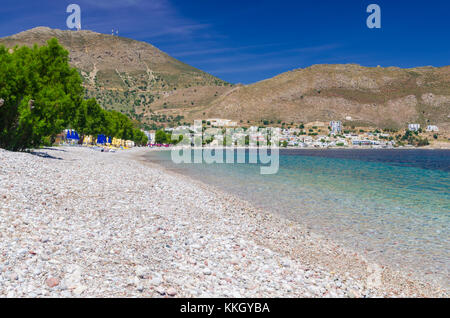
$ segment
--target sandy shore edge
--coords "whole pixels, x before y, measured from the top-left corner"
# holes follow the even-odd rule
[[[282,216],[253,206],[250,202],[238,198],[232,194],[223,191],[211,185],[185,175],[166,169],[162,166],[148,161],[148,150],[132,154],[131,158],[156,169],[162,169],[168,174],[184,179],[205,191],[212,192],[219,200],[230,201],[239,206],[244,210],[249,218],[253,218],[257,215],[261,216],[267,222],[267,226],[277,228],[279,234],[289,228],[289,234],[279,240],[265,239],[254,233],[250,233],[253,240],[266,247],[281,253],[291,258],[297,258],[309,266],[318,266],[329,272],[344,276],[353,273],[354,278],[367,288],[370,280],[375,278],[374,274],[377,270],[381,270],[381,285],[378,290],[385,296],[428,297],[449,297],[448,290],[435,282],[427,282],[412,272],[395,270],[385,265],[378,265],[361,254],[332,241],[319,234],[313,232],[303,224],[297,221],[289,220]],[[443,150],[440,148],[426,148],[430,149]],[[158,148],[151,151],[160,151]]]
[[[381,284],[372,284],[370,280],[374,267],[363,257],[311,232],[302,225],[254,208],[251,204],[199,182],[163,169],[159,166],[146,162],[142,157],[148,150],[138,149],[116,153],[101,153],[91,149],[64,147],[37,151],[35,155],[0,151],[0,296],[7,297],[448,297],[448,291],[387,268],[381,270]]]

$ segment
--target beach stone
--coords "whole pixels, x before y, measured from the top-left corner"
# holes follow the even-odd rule
[[[159,276],[154,276],[149,282],[150,284],[154,286],[158,286],[162,284],[163,281],[161,277]]]
[[[62,290],[61,297],[65,298],[69,298],[72,297],[72,293],[70,291],[66,290],[64,290],[63,292]]]
[[[53,288],[59,285],[60,284],[60,280],[59,279],[54,277],[49,277],[51,278],[47,278],[45,283],[48,287]]]
[[[148,278],[148,272],[147,268],[141,266],[137,268],[135,272],[137,277],[141,278],[142,279],[146,278],[147,276]]]
[[[19,278],[18,274],[14,272],[15,273],[11,273],[9,276],[10,281],[15,281],[19,279]]]
[[[79,285],[74,289],[73,289],[72,293],[77,296],[79,296],[83,294],[87,289],[87,287],[83,285]]]
[[[177,291],[173,288],[169,288],[167,291],[167,293],[169,296],[173,296],[172,297],[177,295]]]
[[[155,287],[155,291],[159,294],[162,295],[162,296],[166,294],[166,292],[164,288],[160,286],[156,288]]]
[[[212,273],[210,269],[208,268],[206,268],[203,270],[203,274],[206,275],[211,275]]]

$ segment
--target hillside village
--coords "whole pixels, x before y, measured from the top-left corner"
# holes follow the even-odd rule
[[[441,68],[425,67],[412,69],[363,67],[358,65],[317,65],[284,73],[270,79],[249,85],[236,85],[228,83],[175,59],[149,44],[125,38],[86,31],[63,31],[40,27],[0,39],[0,44],[10,47],[21,45],[45,44],[48,39],[57,38],[70,53],[70,64],[78,70],[83,82],[86,97],[95,97],[104,109],[117,111],[131,118],[135,126],[143,130],[150,139],[150,144],[169,144],[171,140],[156,140],[156,131],[163,131],[167,134],[180,129],[189,130],[193,145],[196,137],[190,123],[199,118],[210,118],[202,120],[203,130],[217,128],[221,132],[231,128],[237,130],[228,139],[220,136],[203,140],[204,146],[236,145],[242,133],[252,132],[247,144],[262,142],[258,132],[262,128],[276,127],[279,132],[281,146],[298,148],[363,147],[381,148],[426,146],[442,148],[449,148],[450,114],[450,66]]]
[[[445,142],[442,132],[450,130],[450,67],[423,67],[408,69],[393,67],[365,67],[353,64],[339,65],[314,65],[310,67],[288,71],[270,79],[247,85],[241,85],[229,83],[175,59],[150,44],[116,36],[88,31],[65,31],[41,27],[0,39],[0,43],[8,47],[42,45],[54,37],[70,52],[70,64],[77,69],[82,79],[86,98],[95,98],[104,109],[119,111],[133,120],[136,125],[147,131],[152,131],[189,125],[198,118],[227,118],[228,123],[211,123],[211,126],[249,127],[254,126],[275,127],[294,130],[285,136],[291,136],[288,143],[309,143],[307,136],[319,141],[329,135],[328,127],[330,121],[343,121],[343,134],[360,134],[360,130],[373,133],[377,128],[397,139],[392,130],[405,135],[408,124],[420,123],[425,137],[432,143],[434,134],[426,134],[426,126],[435,124],[440,130],[438,140]],[[301,123],[310,123],[318,120],[324,125],[310,125],[302,134]]]
[[[428,146],[440,141],[444,146],[449,144],[450,136],[444,132],[440,132],[438,126],[430,125],[423,127],[419,124],[410,124],[403,130],[382,130],[375,128],[348,126],[339,121],[324,122],[318,121],[296,125],[292,122],[289,126],[282,122],[280,127],[272,127],[268,125],[240,127],[237,122],[226,119],[209,119],[201,121],[201,125],[181,126],[173,128],[165,128],[164,130],[168,135],[175,134],[183,134],[185,140],[188,135],[190,141],[184,140],[183,145],[192,146],[199,145],[198,138],[202,139],[202,146],[207,147],[230,146],[258,146],[271,145],[271,141],[277,140],[280,146],[286,148],[332,148],[336,147],[353,148],[383,148],[406,147],[421,147]],[[160,144],[156,137],[156,132],[145,132],[149,138],[149,143],[153,146]],[[271,130],[271,136],[267,137],[267,130]]]

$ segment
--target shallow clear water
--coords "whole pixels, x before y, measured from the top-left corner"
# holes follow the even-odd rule
[[[278,213],[301,222],[319,233],[366,254],[368,258],[400,268],[408,268],[429,279],[435,279],[445,286],[449,287],[450,248],[449,241],[450,207],[450,151],[432,150],[286,150],[280,152],[280,169],[276,175],[261,175],[259,164],[174,164],[170,158],[170,152],[153,152],[148,155],[148,160],[161,164],[167,168],[203,181],[251,202],[256,206]]]

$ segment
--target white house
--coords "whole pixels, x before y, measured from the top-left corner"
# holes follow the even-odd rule
[[[342,131],[343,126],[341,121],[332,121],[330,122],[331,134],[337,135],[335,134],[340,134]]]
[[[420,124],[409,124],[408,126],[408,130],[411,131],[418,131],[420,128],[421,127]]]
[[[155,133],[154,133],[147,131],[142,130],[147,137],[148,137],[148,141],[151,143],[155,141]]]
[[[433,125],[428,125],[426,129],[427,132],[438,132],[439,130],[439,128],[437,126]]]
[[[230,120],[226,119],[219,119],[215,118],[217,119],[208,119],[207,122],[208,122],[212,125],[210,126],[221,127],[235,127],[237,126],[237,122],[234,122]]]

